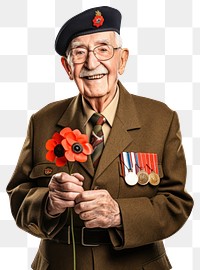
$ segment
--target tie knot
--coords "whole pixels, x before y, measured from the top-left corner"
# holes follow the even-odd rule
[[[98,113],[94,113],[90,119],[91,122],[93,126],[98,125],[103,125],[106,121],[106,119],[102,114]]]

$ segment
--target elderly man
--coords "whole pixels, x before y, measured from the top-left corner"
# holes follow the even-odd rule
[[[15,171],[7,188],[10,197],[12,213],[18,226],[29,233],[41,238],[41,244],[32,266],[34,270],[60,270],[73,269],[73,253],[69,214],[69,209],[73,209],[77,269],[86,270],[96,269],[135,270],[143,269],[150,270],[165,270],[171,268],[162,240],[171,235],[181,228],[191,212],[193,201],[189,194],[185,191],[186,167],[177,114],[162,103],[134,95],[129,94],[117,78],[124,72],[128,56],[128,49],[122,48],[120,32],[121,15],[119,11],[110,7],[97,7],[82,12],[65,23],[58,34],[55,45],[57,53],[61,55],[61,62],[70,79],[75,81],[80,93],[78,96],[50,104],[31,117],[27,136]],[[66,127],[77,129],[91,137],[94,151],[84,163],[74,162],[73,173],[70,175],[69,166],[59,167],[45,159],[46,154],[45,143],[55,133]]]

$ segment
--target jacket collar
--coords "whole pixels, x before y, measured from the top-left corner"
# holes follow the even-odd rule
[[[97,179],[103,172],[124,149],[131,143],[133,143],[133,139],[130,135],[128,131],[141,128],[140,122],[134,99],[134,96],[127,92],[127,91],[120,82],[118,82],[120,94],[119,98],[119,102],[114,121],[113,125],[101,158],[95,175],[94,174],[94,170],[90,156],[85,163],[79,163],[95,178],[93,179]],[[73,129],[77,128],[83,133],[85,133],[85,129],[84,125],[86,118],[83,112],[81,97],[80,93],[77,97],[73,98],[71,102],[62,116],[58,122],[58,125],[62,127],[69,127]]]
[[[134,96],[129,93],[123,86],[119,81],[118,86],[119,84],[120,93],[119,102],[114,121],[113,125],[101,158],[95,175],[96,180],[104,171],[119,155],[129,144],[134,143],[133,138],[128,131],[139,129],[141,126],[134,99]]]

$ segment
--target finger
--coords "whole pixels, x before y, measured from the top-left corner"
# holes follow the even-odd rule
[[[76,196],[80,193],[76,192],[64,192],[56,190],[52,191],[49,192],[49,197],[52,199],[66,201],[75,201]]]
[[[89,221],[94,219],[97,218],[96,212],[94,211],[86,211],[81,213],[80,213],[79,217],[84,221]]]
[[[74,207],[74,201],[66,201],[58,199],[59,198],[51,197],[49,194],[48,207],[47,205],[47,210],[50,215],[54,215],[63,213],[68,207]]]
[[[83,192],[78,195],[75,202],[78,203],[86,201],[91,201],[96,199],[100,199],[100,200],[105,198],[105,197],[109,195],[110,196],[108,192],[106,191],[108,190],[88,190]]]
[[[75,175],[77,174],[73,175],[70,175],[64,172],[60,172],[62,173],[58,173],[52,176],[52,180],[50,180],[58,183],[61,184],[68,182],[72,182],[76,184],[81,186],[83,185],[83,181],[81,176],[82,175],[78,174],[79,179]],[[80,181],[79,178],[82,179]]]
[[[80,194],[76,197],[76,201],[75,202],[77,203],[89,201],[94,200],[96,197],[97,193],[94,193],[97,191],[91,190],[87,191],[85,191]]]
[[[84,177],[79,173],[72,173],[74,174],[70,174],[75,177],[80,181],[84,181]]]
[[[96,218],[91,220],[85,221],[84,220],[84,224],[86,228],[97,228],[95,227],[103,228],[107,228],[109,227],[105,221],[104,220],[96,219]]]
[[[96,216],[98,217],[88,220],[84,221],[84,223],[85,227],[90,228],[100,227],[101,228],[107,228],[112,227],[112,219],[111,219],[108,217],[100,216]]]
[[[75,192],[80,193],[84,191],[83,187],[73,183],[69,182],[68,182],[61,184],[53,182],[49,186],[49,191],[53,191],[55,190],[63,192]]]
[[[74,210],[78,215],[81,213],[88,211],[90,211],[96,208],[96,206],[93,202],[93,201],[91,202],[81,202],[77,204],[75,203]],[[76,203],[76,199],[79,195],[79,193],[75,199],[75,201]]]
[[[64,192],[75,192],[80,193],[84,191],[83,187],[71,182],[67,182],[63,184],[58,184],[53,187],[54,189]]]
[[[58,212],[59,209],[59,212],[62,212],[66,210],[66,208],[70,207],[74,207],[74,201],[66,201],[54,198],[50,198],[50,200],[49,200],[51,204],[53,210],[54,209],[55,210],[56,208]]]
[[[75,177],[65,173],[60,173],[53,175],[53,176],[49,184],[49,188],[52,192],[54,189],[68,191],[68,189],[71,190],[74,188],[72,187],[65,186],[66,183],[73,183],[78,186],[81,187],[83,186],[83,181],[79,181],[78,178]],[[73,191],[81,192],[83,191],[82,189],[78,190],[77,188]]]
[[[86,221],[85,220],[84,225],[87,229],[88,228],[94,228],[99,227],[100,229],[100,227],[97,221],[96,220],[96,219],[92,220]]]

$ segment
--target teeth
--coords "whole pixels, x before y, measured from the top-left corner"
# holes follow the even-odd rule
[[[90,80],[103,78],[101,77],[105,76],[102,74],[98,75],[95,75],[86,77]]]

